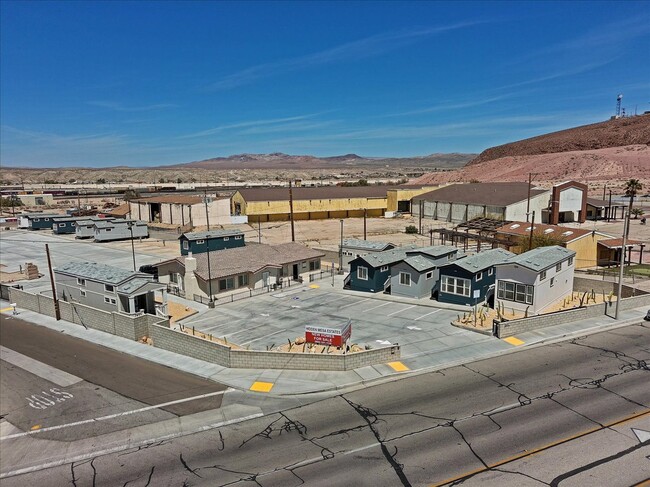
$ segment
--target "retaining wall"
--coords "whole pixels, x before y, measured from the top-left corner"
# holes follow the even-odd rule
[[[324,354],[315,354],[296,352],[255,351],[249,350],[233,349],[225,345],[154,324],[151,329],[154,347],[160,348],[230,368],[281,369],[344,371],[366,366],[400,360],[401,352],[398,345],[344,355]]]
[[[601,295],[603,292],[607,295],[611,293],[617,294],[618,286],[617,282],[613,281],[608,281],[583,277],[574,277],[573,290],[579,292],[589,292],[593,289],[596,294]],[[649,294],[645,291],[638,289],[626,285],[622,285],[622,298],[628,298],[634,296]]]
[[[607,315],[614,318],[616,302],[614,302],[610,305],[605,303],[579,308],[525,318],[499,323],[494,325],[494,332],[497,337],[502,338],[537,329],[564,324],[572,322],[600,316]],[[625,298],[621,300],[619,307],[619,311],[623,311],[646,306],[650,307],[650,293],[638,296]]]

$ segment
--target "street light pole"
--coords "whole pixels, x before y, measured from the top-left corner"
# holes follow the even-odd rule
[[[624,274],[625,258],[626,248],[627,232],[629,228],[630,221],[629,220],[630,215],[628,211],[627,218],[626,217],[624,208],[623,212],[624,224],[621,252],[619,275],[617,293],[617,298],[615,310],[615,319],[618,320],[619,318],[619,306],[621,298],[622,292],[622,283]]]

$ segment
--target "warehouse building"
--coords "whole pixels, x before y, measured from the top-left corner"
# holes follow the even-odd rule
[[[533,218],[531,213],[535,212],[535,220],[554,224],[575,221],[584,223],[587,213],[587,186],[571,180],[554,186],[551,190],[537,188],[525,182],[498,182],[454,184],[413,197],[412,212],[414,216],[456,223],[471,221],[477,218],[486,218],[507,221],[526,221]]]
[[[206,199],[203,195],[164,195],[129,200],[129,213],[131,217],[149,223],[157,223],[189,228],[207,226],[208,222],[212,225],[220,225],[233,223],[230,216],[230,198],[216,195],[207,195],[207,206]]]
[[[409,212],[411,208],[411,199],[415,196],[432,189],[432,187],[410,186],[360,186],[354,187],[329,186],[325,187],[298,187],[291,190],[294,220],[335,219],[357,217],[377,217],[392,216],[398,211]],[[289,221],[291,212],[289,188],[248,188],[238,190],[232,197],[232,215],[246,215],[249,222]]]

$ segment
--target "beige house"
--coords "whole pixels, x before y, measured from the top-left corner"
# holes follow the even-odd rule
[[[279,284],[285,281],[306,279],[310,273],[320,270],[323,253],[293,242],[278,245],[250,244],[244,247],[234,248],[178,257],[155,265],[158,270],[159,282],[168,284],[169,291],[175,294],[199,301],[205,298],[244,289],[258,289]]]

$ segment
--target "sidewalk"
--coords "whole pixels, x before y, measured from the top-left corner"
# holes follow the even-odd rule
[[[28,310],[18,310],[18,318],[40,326],[44,326],[93,343],[218,382],[238,390],[249,391],[256,382],[272,383],[271,396],[295,395],[356,389],[385,380],[390,380],[408,371],[423,373],[497,356],[527,347],[640,322],[647,311],[644,307],[621,313],[621,320],[617,321],[605,316],[524,333],[515,337],[515,343],[486,336],[484,341],[459,344],[428,353],[425,361],[416,354],[403,358],[397,365],[381,364],[343,372],[288,370],[231,369],[170,352],[124,338],[90,329],[64,321],[60,321]],[[0,301],[0,309],[6,315],[12,316],[12,310],[7,301]]]

